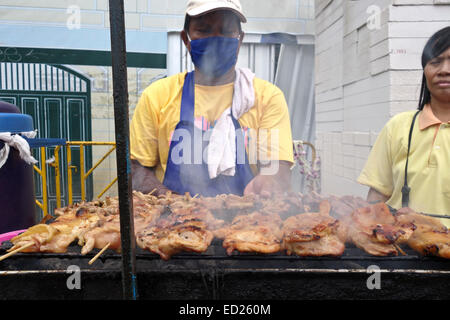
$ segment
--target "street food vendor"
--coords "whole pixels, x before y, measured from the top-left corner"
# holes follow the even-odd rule
[[[446,27],[433,34],[426,44],[422,56],[423,76],[418,110],[405,112],[396,115],[385,125],[378,137],[372,149],[367,162],[358,180],[359,183],[369,186],[368,201],[382,200],[395,209],[410,208],[418,212],[428,213],[434,215],[450,215],[450,176],[449,172],[450,156],[450,27]],[[441,219],[446,226],[450,228],[450,219]]]
[[[236,67],[238,55],[244,36],[241,26],[246,20],[239,0],[188,0],[185,23],[181,36],[196,69],[190,73],[184,72],[156,81],[145,89],[135,109],[130,128],[130,151],[132,162],[133,189],[145,193],[163,194],[170,191],[181,194],[188,192],[192,195],[214,196],[220,194],[257,194],[284,191],[290,187],[290,168],[293,162],[293,148],[289,115],[286,101],[281,90],[267,81],[257,78],[249,69]]]

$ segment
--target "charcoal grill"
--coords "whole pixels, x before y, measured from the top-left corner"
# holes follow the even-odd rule
[[[163,300],[262,300],[335,299],[450,299],[450,261],[432,257],[421,257],[409,248],[403,248],[407,255],[394,257],[374,257],[353,246],[348,246],[341,258],[325,257],[306,257],[288,256],[283,253],[266,255],[236,253],[228,257],[220,241],[215,240],[206,253],[182,253],[175,255],[168,261],[162,261],[158,255],[136,248],[136,266],[139,295],[140,299]],[[0,262],[0,275],[1,299],[122,299],[121,271],[122,265],[121,255],[108,249],[92,266],[87,263],[96,254],[96,250],[85,256],[80,255],[80,247],[75,245],[70,247],[67,253],[60,254],[50,253],[20,253]],[[65,284],[70,275],[66,270],[70,265],[77,265],[81,270],[81,290],[69,290]],[[381,289],[368,290],[366,281],[374,273],[368,273],[367,268],[374,265],[380,268]],[[0,249],[0,254],[10,246],[7,242]]]
[[[126,71],[124,13],[122,0],[110,0],[111,43],[113,62],[114,102],[119,190],[123,255],[108,251],[91,266],[87,263],[98,250],[82,257],[79,246],[71,246],[66,254],[46,253],[20,253],[0,262],[0,299],[137,299],[136,288],[140,299],[165,300],[203,300],[207,299],[258,300],[343,299],[450,299],[450,262],[437,258],[421,257],[407,248],[403,248],[408,255],[396,257],[373,257],[354,247],[349,246],[341,258],[304,258],[279,254],[266,255],[250,254],[235,254],[228,257],[219,240],[215,241],[204,254],[186,253],[175,255],[168,261],[164,261],[157,255],[135,248],[132,224],[131,180],[129,167],[128,94]],[[381,270],[381,289],[368,290],[366,283],[368,278],[367,267],[377,265]],[[68,289],[66,282],[71,275],[65,270],[74,264],[81,269],[81,289]],[[0,248],[1,255],[11,244],[5,243]]]

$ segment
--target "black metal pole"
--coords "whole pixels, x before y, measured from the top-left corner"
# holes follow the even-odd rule
[[[123,295],[124,299],[131,300],[136,300],[138,296],[137,290],[135,247],[136,245],[134,231],[134,227],[131,172],[131,167],[129,155],[129,117],[128,96],[127,75],[126,52],[125,30],[124,17],[124,5],[123,0],[109,0],[110,24],[111,46],[113,81],[114,111],[115,124],[116,150],[119,200],[120,223],[122,254],[122,275]]]

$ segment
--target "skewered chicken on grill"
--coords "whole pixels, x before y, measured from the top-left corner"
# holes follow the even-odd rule
[[[10,251],[20,247],[32,241],[36,244],[28,248],[23,252],[47,252],[62,253],[66,252],[70,244],[78,240],[78,244],[82,246],[81,254],[86,254],[94,248],[103,248],[106,244],[110,243],[109,248],[120,252],[120,227],[118,202],[117,198],[107,198],[104,203],[100,201],[89,202],[85,202],[54,210],[57,217],[54,221],[48,224],[42,224],[43,227],[36,229],[29,229],[30,232],[20,235],[10,240],[14,245]],[[159,216],[160,208],[154,207],[147,203],[144,195],[135,192],[133,197],[135,221],[148,223]],[[47,236],[49,233],[45,230],[52,230],[51,235]]]
[[[120,218],[117,198],[108,198],[109,206],[105,209],[98,210],[97,213],[100,217],[96,224],[92,225],[89,229],[85,229],[79,236],[79,240],[78,244],[82,246],[81,253],[84,255],[88,253],[94,248],[101,249],[108,245],[108,248],[120,253],[121,249],[120,226]],[[134,230],[135,234],[143,230],[149,225],[158,219],[164,211],[164,206],[158,204],[160,200],[156,197],[151,195],[146,195],[139,192],[133,192],[133,202]],[[110,212],[113,207],[115,215],[106,215],[105,212]],[[168,196],[173,202],[177,197]],[[171,201],[166,198],[165,201]]]
[[[134,229],[138,246],[158,254],[165,260],[180,252],[206,252],[214,236],[223,240],[223,246],[230,256],[235,249],[240,252],[273,253],[286,249],[288,254],[295,254],[303,256],[341,255],[346,241],[353,243],[370,254],[379,256],[396,255],[402,250],[397,245],[407,243],[410,247],[424,255],[433,255],[450,259],[449,231],[436,219],[401,209],[395,217],[383,203],[371,205],[361,198],[350,196],[339,197],[331,196],[327,197],[314,193],[304,195],[291,193],[259,196],[253,195],[241,197],[234,195],[222,195],[212,198],[192,197],[188,194],[178,195],[169,193],[157,196],[133,192]],[[102,249],[108,244],[110,249],[120,252],[120,222],[118,197],[108,198],[104,201],[85,202],[54,210],[57,217],[54,221],[38,224],[12,239],[13,246],[9,251],[32,244],[22,252],[66,252],[69,245],[78,241],[83,255],[95,248]]]
[[[119,216],[111,216],[104,219],[99,220],[94,226],[79,236],[79,240],[78,244],[82,246],[81,253],[83,255],[87,254],[95,248],[100,249],[104,247],[109,243],[109,248],[117,252],[121,252],[120,231],[120,223]]]
[[[44,224],[38,224],[30,228],[23,233],[11,239],[13,246],[7,251],[12,251],[30,243],[34,243],[33,246],[27,248],[21,251],[23,252],[39,252],[41,245],[45,244],[51,240],[58,231],[58,230],[48,225]]]
[[[410,223],[400,223],[391,213],[385,203],[379,203],[355,210],[352,214],[350,219],[346,221],[348,224],[348,239],[358,247],[373,255],[380,256],[394,256],[398,255],[398,244],[406,243],[411,235],[415,228],[414,224]]]
[[[89,228],[99,220],[99,216],[95,214],[95,204],[90,210],[85,202],[80,204],[72,206],[59,211],[60,216],[56,218],[54,222],[50,224],[40,224],[30,228],[24,233],[14,237],[11,241],[14,245],[9,251],[13,250],[33,241],[35,244],[23,252],[47,252],[62,253],[66,252],[69,245],[77,239],[82,230]]]

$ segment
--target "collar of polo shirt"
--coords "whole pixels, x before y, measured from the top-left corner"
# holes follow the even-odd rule
[[[429,127],[438,124],[443,124],[443,122],[438,119],[434,114],[431,108],[430,104],[426,104],[423,109],[419,116],[419,126],[420,130],[424,130]],[[450,120],[448,123],[450,124]]]

